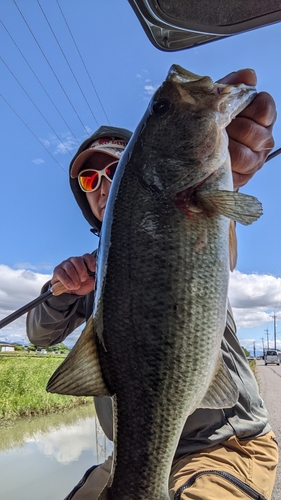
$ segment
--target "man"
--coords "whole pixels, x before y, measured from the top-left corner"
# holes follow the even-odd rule
[[[267,412],[259,395],[257,384],[238,342],[232,314],[229,308],[223,341],[221,346],[223,357],[239,389],[239,402],[231,409],[220,410],[198,409],[187,420],[180,439],[170,477],[170,497],[177,499],[217,500],[220,496],[225,499],[244,498],[269,499],[273,488],[278,457],[277,445],[268,422]],[[60,342],[92,314],[94,281],[87,271],[95,271],[95,254],[85,254],[81,257],[71,257],[56,267],[50,283],[61,282],[69,292],[59,297],[53,297],[30,312],[27,319],[27,329],[30,340],[38,345],[50,345]],[[82,144],[70,165],[70,180],[71,188],[84,216],[98,235],[100,230],[114,169],[131,134],[128,130],[111,127],[102,127]],[[237,189],[246,183],[263,164],[273,145],[272,128],[276,118],[275,104],[267,93],[259,93],[255,99],[228,127],[234,184]],[[67,500],[96,499],[107,481],[110,468],[110,458],[106,463],[87,472],[83,481],[68,495]],[[96,411],[107,438],[112,439],[112,411],[110,398],[95,398]],[[242,70],[224,77],[223,83],[237,83],[256,84],[256,74],[251,70]]]

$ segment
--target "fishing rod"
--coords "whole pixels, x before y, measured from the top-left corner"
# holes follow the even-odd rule
[[[64,293],[68,293],[68,289],[60,282],[57,282],[48,290],[27,304],[0,321],[0,329],[1,329],[9,324],[38,305],[46,301],[53,296],[58,296]],[[95,277],[95,272],[93,272],[88,269],[88,273],[90,277]]]
[[[268,155],[267,159],[264,161],[266,162],[272,159],[281,153],[281,148],[279,148],[273,152],[272,153]]]
[[[33,300],[24,306],[0,321],[0,329],[1,329],[9,324],[38,305],[46,301],[53,296],[58,296],[68,291],[59,281],[53,285],[50,289]],[[281,153],[281,148],[279,148],[270,154],[269,154],[265,162],[269,161]],[[88,270],[89,276],[95,277],[95,273]]]

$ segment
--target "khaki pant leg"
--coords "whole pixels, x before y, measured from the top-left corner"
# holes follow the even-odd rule
[[[251,440],[239,440],[234,436],[217,446],[196,454],[184,456],[173,465],[170,478],[170,498],[173,499],[176,492],[182,486],[195,474],[202,471],[223,471],[234,476],[269,500],[273,489],[278,461],[278,449],[273,432],[270,432],[265,435]],[[190,487],[183,490],[179,499],[183,500],[231,500],[251,498],[224,478],[211,473],[200,475]]]
[[[71,497],[71,499],[76,500],[96,500],[101,492],[104,488],[108,481],[111,469],[112,463],[112,457],[110,456],[105,462],[97,467],[90,473],[85,482]],[[68,496],[65,500],[69,499],[69,494]]]

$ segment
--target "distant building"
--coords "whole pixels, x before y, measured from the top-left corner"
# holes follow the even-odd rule
[[[0,352],[12,352],[16,349],[15,348],[13,344],[6,343],[4,342],[0,342]]]

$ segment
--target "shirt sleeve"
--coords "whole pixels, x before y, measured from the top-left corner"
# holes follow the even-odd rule
[[[57,297],[53,296],[48,300],[32,309],[27,315],[26,323],[27,335],[29,339],[33,344],[41,346],[51,346],[61,342],[85,321],[85,296],[81,297],[70,294],[63,294]],[[42,288],[41,293],[43,293],[48,289],[50,282],[47,282]]]

